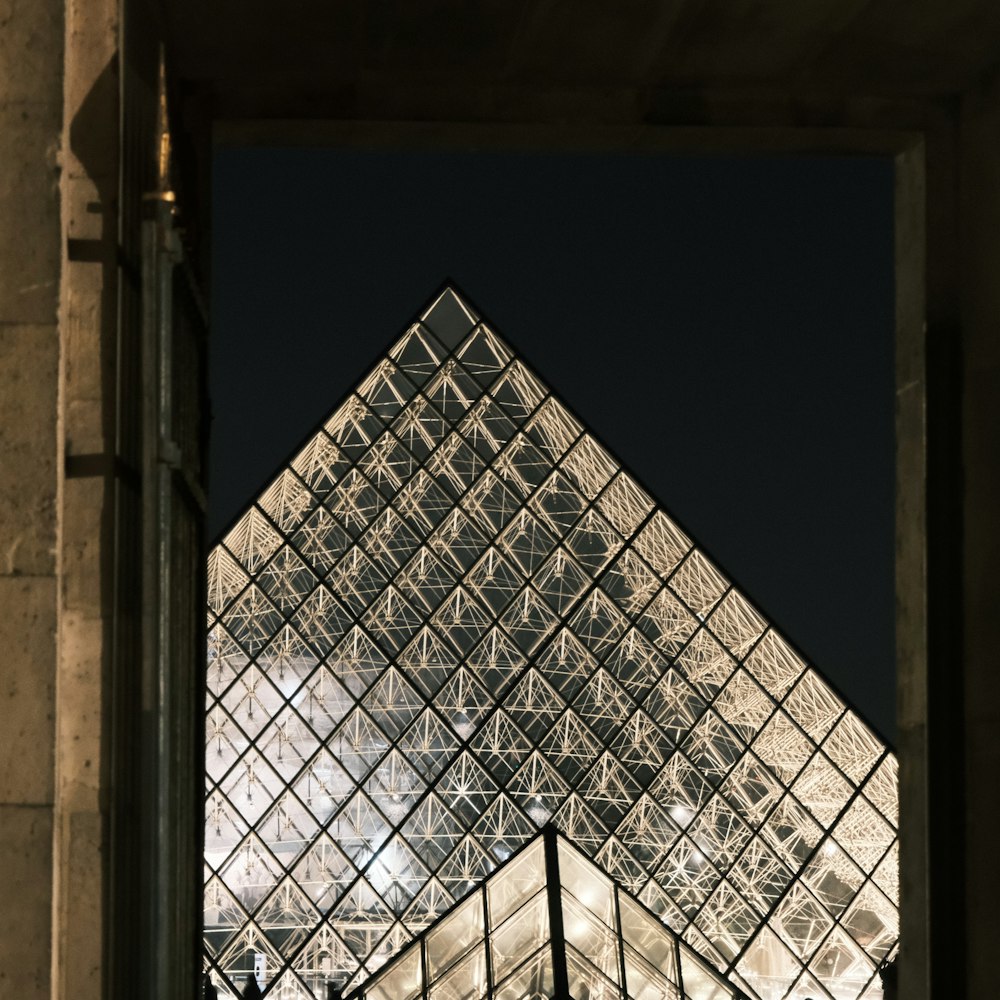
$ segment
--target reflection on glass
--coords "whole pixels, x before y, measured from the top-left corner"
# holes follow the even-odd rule
[[[524,960],[529,955],[536,951],[549,937],[548,903],[547,896],[542,892],[520,910],[515,912],[505,923],[491,934],[493,970],[494,977],[498,980],[503,978]]]
[[[519,970],[499,985],[495,993],[495,1000],[549,1000],[554,990],[551,954],[547,949],[533,957]]]
[[[480,1000],[487,994],[487,984],[485,954],[485,947],[480,943],[472,952],[436,983],[432,984],[430,990],[430,1000]]]
[[[610,926],[614,925],[614,907],[611,881],[598,870],[594,865],[583,858],[580,853],[564,842],[559,842],[559,854],[560,879],[564,888],[569,890],[591,913]]]
[[[542,840],[537,840],[533,845],[523,851],[500,870],[489,882],[488,891],[491,925],[497,926],[524,900],[535,894],[545,883],[545,864]]]
[[[677,1000],[680,995],[677,986],[652,966],[645,962],[637,955],[626,949],[624,958],[627,989],[629,1000]]]
[[[427,960],[429,977],[434,978],[456,958],[463,953],[475,942],[483,939],[484,932],[482,899],[480,893],[476,893],[431,930],[427,936]]]
[[[836,1000],[844,1000],[857,994],[870,977],[867,964],[861,951],[851,938],[840,928],[835,928],[819,950],[810,964],[810,970]]]
[[[650,964],[673,982],[677,982],[675,947],[672,935],[662,923],[624,894],[619,895],[621,929],[623,941],[632,947]]]
[[[785,995],[788,983],[793,982],[797,971],[797,960],[766,925],[751,943],[737,967],[757,994],[765,1000],[777,1000]]]
[[[568,945],[566,951],[567,971],[571,997],[575,1000],[620,1000],[620,991],[618,985],[607,978],[584,956]]]
[[[570,895],[564,890],[562,894],[563,925],[567,943],[573,946],[599,968],[611,979],[617,983],[619,981],[618,938],[615,932],[602,920],[597,919],[593,913],[583,907]]]
[[[418,947],[406,952],[398,962],[369,989],[368,996],[371,1000],[413,1000],[421,994],[422,986],[421,952]]]
[[[681,969],[685,996],[693,1000],[731,1000],[733,992],[721,983],[717,974],[710,972],[708,967],[694,957],[690,950],[681,948]]]

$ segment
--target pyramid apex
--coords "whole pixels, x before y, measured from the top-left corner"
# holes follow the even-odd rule
[[[479,317],[464,300],[454,285],[449,282],[420,318],[422,324],[430,329],[446,347],[453,349],[458,346],[471,329],[478,323]]]

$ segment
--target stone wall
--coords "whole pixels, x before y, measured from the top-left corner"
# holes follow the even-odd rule
[[[66,6],[67,29],[62,156],[62,208],[61,381],[60,416],[64,474],[60,510],[59,652],[56,693],[53,933],[53,996],[101,997],[104,978],[104,827],[108,801],[106,746],[108,727],[106,708],[113,610],[114,492],[112,473],[115,455],[118,203],[118,94],[117,59],[118,5],[116,0],[69,0]]]
[[[0,6],[0,219],[0,559],[0,648],[3,652],[0,688],[5,725],[0,730],[0,865],[5,887],[0,896],[0,995],[20,998],[102,995],[102,799],[103,680],[107,655],[109,493],[106,459],[114,433],[107,396],[113,381],[117,207],[117,85],[111,68],[116,47],[117,5],[113,2],[37,0]]]
[[[58,317],[61,268],[60,211],[60,158],[63,111],[64,14],[62,0],[38,0],[34,3],[0,3],[0,293],[0,608],[0,709],[5,723],[0,728],[0,872],[4,873],[4,890],[0,895],[0,996],[32,998],[49,996],[55,802],[54,732],[56,721],[58,588],[57,517],[61,484],[58,409],[60,351]]]

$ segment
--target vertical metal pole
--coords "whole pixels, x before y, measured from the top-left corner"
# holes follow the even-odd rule
[[[143,525],[143,673],[142,696],[144,759],[144,854],[149,867],[146,942],[149,983],[158,999],[174,996],[169,984],[180,971],[173,968],[173,937],[178,933],[173,911],[174,843],[178,833],[173,824],[176,810],[172,808],[172,783],[175,752],[170,678],[172,609],[171,596],[172,455],[169,446],[172,423],[172,295],[173,271],[176,261],[170,204],[157,195],[146,197],[148,215],[143,223],[143,378],[144,398]]]
[[[545,860],[546,884],[550,929],[554,993],[554,1000],[570,1000],[565,935],[561,899],[561,886],[558,859],[558,845],[557,832],[554,826],[548,825],[543,829],[543,840]]]
[[[624,953],[624,938],[622,928],[619,888],[616,882],[612,882],[613,895],[615,928],[617,941],[617,953],[620,981],[619,996],[624,998],[628,996],[627,990],[626,971]]]
[[[188,650],[185,599],[175,596],[179,584],[191,582],[175,579],[178,540],[175,489],[182,458],[175,440],[174,390],[176,318],[174,314],[175,271],[183,256],[174,223],[174,196],[169,187],[169,137],[166,118],[165,75],[161,58],[157,136],[158,188],[143,195],[142,247],[143,521],[141,747],[142,799],[140,825],[142,883],[136,887],[142,915],[140,978],[135,993],[157,1000],[188,1000],[200,979],[191,948],[194,937],[191,886],[184,883],[191,861],[187,836],[190,817],[187,737],[190,731]]]
[[[673,946],[675,953],[675,959],[677,974],[677,985],[682,997],[686,995],[684,991],[683,980],[683,973],[681,963],[680,939],[678,935],[673,935]]]
[[[141,705],[142,715],[142,752],[141,867],[148,869],[139,890],[148,897],[142,901],[143,953],[139,965],[144,987],[156,996],[162,996],[158,967],[157,926],[154,900],[161,895],[157,857],[157,753],[159,709],[158,692],[158,629],[160,539],[157,530],[159,513],[158,438],[158,310],[158,226],[156,217],[143,219],[142,293],[143,479],[143,530],[142,641],[143,651]],[[143,206],[149,212],[150,202]]]
[[[429,979],[427,971],[427,958],[426,935],[422,935],[420,947],[421,955],[421,996],[422,1000],[427,1000],[429,985]]]
[[[176,888],[180,815],[174,805],[177,795],[177,761],[180,755],[175,681],[172,668],[177,655],[173,642],[175,623],[173,567],[173,469],[178,461],[172,447],[173,415],[173,282],[177,251],[171,204],[162,199],[157,203],[159,313],[158,318],[158,456],[157,460],[159,568],[157,637],[158,643],[157,699],[159,706],[157,722],[157,860],[159,871],[156,916],[161,942],[161,981],[165,997],[180,996],[184,972],[177,964],[182,960],[177,937],[184,932],[178,925],[178,919],[183,919]]]
[[[484,944],[484,953],[487,990],[487,1000],[493,1000],[494,992],[494,981],[491,948],[491,927],[489,915],[487,885],[485,881],[477,891],[481,894],[483,910]]]

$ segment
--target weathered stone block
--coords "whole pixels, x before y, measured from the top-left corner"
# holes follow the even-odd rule
[[[64,276],[64,320],[62,340],[63,362],[63,434],[68,455],[101,453],[113,446],[114,426],[106,418],[105,397],[114,391],[115,333],[116,314],[114,294],[113,264],[71,261]],[[116,247],[113,238],[102,247],[107,260],[114,261]],[[93,246],[100,249],[100,241],[95,239]]]
[[[3,875],[5,905],[0,906],[0,996],[20,1000],[49,1000],[50,991],[52,900],[52,810],[48,808],[0,804],[0,871]]]
[[[66,478],[63,494],[62,547],[63,607],[67,612],[78,612],[88,618],[99,618],[105,613],[104,606],[107,599],[107,581],[103,573],[104,564],[110,562],[111,552],[102,531],[105,504],[111,501],[106,477],[99,475],[78,478]]]
[[[62,99],[62,74],[52,72],[53,66],[62,66],[64,43],[63,1],[59,0],[33,0],[29,4],[12,0],[0,0],[0,78],[3,82],[3,98],[7,101],[50,101],[56,104]]]
[[[5,723],[0,729],[0,802],[46,804],[53,801],[54,761],[56,579],[36,577],[0,577],[0,647],[4,664],[0,672],[0,711]]]
[[[61,108],[60,103],[16,102],[0,99],[0,132],[6,150],[16,150],[17,154],[0,158],[0,253],[0,321],[9,323],[46,324],[56,322],[58,308],[61,255],[61,235],[59,181],[60,172]]]
[[[60,625],[60,670],[58,691],[57,750],[59,781],[58,797],[61,807],[76,810],[96,810],[99,805],[98,797],[101,769],[100,763],[102,722],[101,718],[104,638],[104,621],[64,611]]]
[[[0,574],[52,574],[55,568],[56,428],[58,385],[58,340],[55,326],[0,326],[0,467],[3,471],[0,482]]]
[[[103,454],[108,448],[107,435],[105,434],[104,407],[100,399],[73,400],[64,395],[63,420],[64,446],[67,459],[71,460],[73,456]]]

